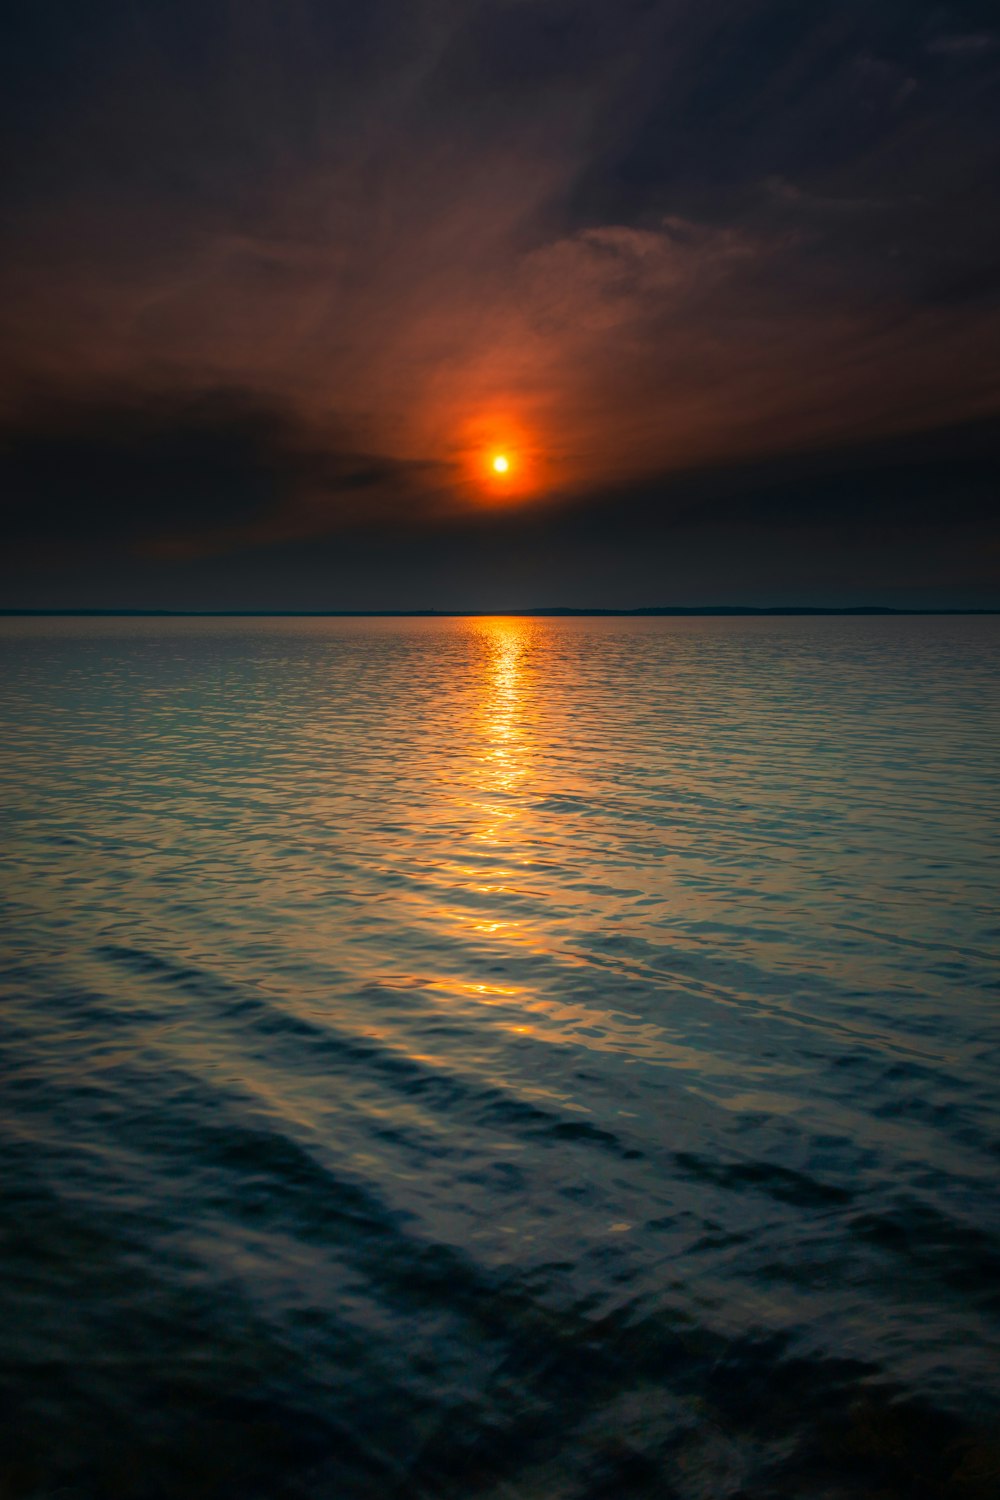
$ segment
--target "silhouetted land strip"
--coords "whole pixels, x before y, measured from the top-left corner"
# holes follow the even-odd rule
[[[183,618],[410,618],[585,617],[633,617],[656,616],[699,617],[726,616],[955,616],[1000,614],[1000,608],[898,608],[878,605],[845,607],[803,606],[712,606],[653,606],[624,609],[588,607],[535,607],[517,610],[440,610],[436,609],[310,610],[216,610],[73,608],[46,609],[22,608],[0,608],[0,617],[154,617]]]

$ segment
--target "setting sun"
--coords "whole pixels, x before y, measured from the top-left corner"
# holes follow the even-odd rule
[[[468,416],[455,425],[456,439],[452,451],[460,456],[464,492],[471,505],[503,506],[517,505],[538,495],[542,489],[539,435],[520,413],[499,404]]]

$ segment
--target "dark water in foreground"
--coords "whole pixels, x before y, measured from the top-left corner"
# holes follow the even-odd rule
[[[7,860],[3,981],[0,1493],[5,1497],[447,1497],[537,1500],[992,1496],[1000,1493],[998,1114],[997,753],[1000,723],[997,620],[496,620],[430,621],[5,621],[0,697]]]

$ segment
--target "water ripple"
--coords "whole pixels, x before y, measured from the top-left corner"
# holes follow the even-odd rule
[[[996,868],[1000,702],[993,620],[5,621],[0,634],[7,931],[0,974],[4,1184],[0,1486],[10,1496],[223,1497],[670,1497],[992,1497],[998,1486],[996,1343],[1000,1273]]]

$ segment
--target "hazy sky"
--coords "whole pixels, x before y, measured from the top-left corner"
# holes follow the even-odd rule
[[[1000,604],[997,498],[1000,446],[1000,17],[994,0],[591,0],[15,0],[9,10],[0,104],[7,140],[3,250],[3,604],[300,608],[401,607],[513,608],[535,604],[794,603]],[[511,462],[502,479],[488,465],[501,451]]]

